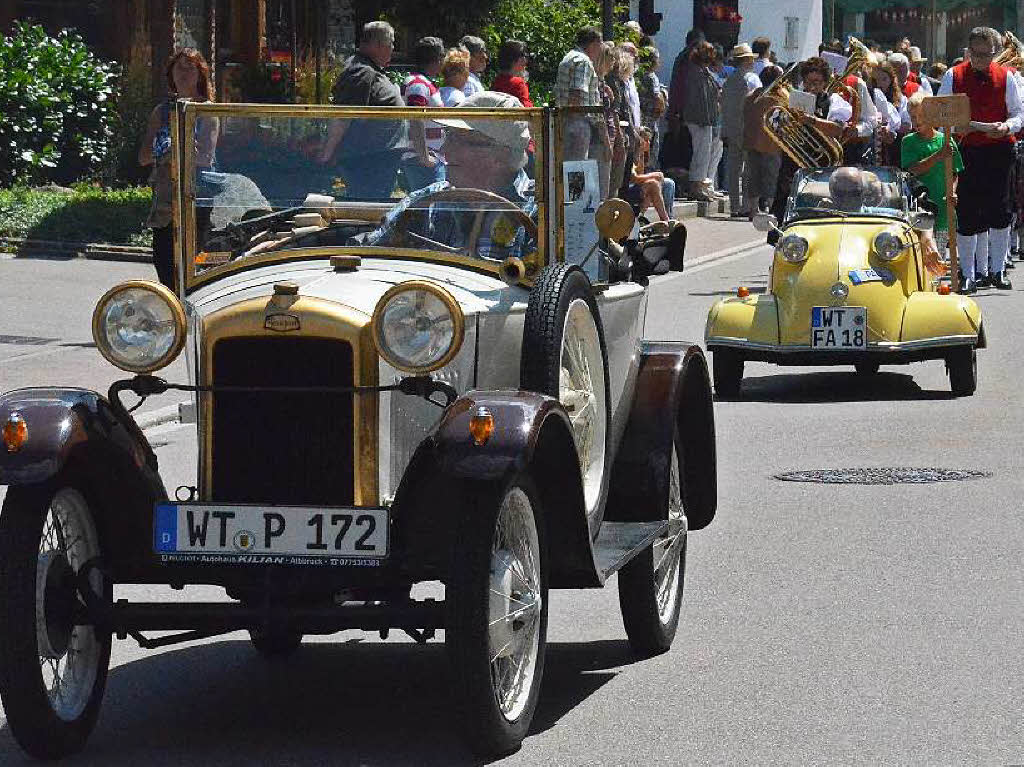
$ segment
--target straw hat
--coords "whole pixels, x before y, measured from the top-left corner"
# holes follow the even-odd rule
[[[729,58],[734,60],[746,58],[757,58],[757,54],[753,52],[749,44],[742,43],[737,45],[730,51]]]
[[[928,60],[927,58],[921,56],[921,49],[916,46],[911,46],[909,49],[909,61],[912,63],[920,62],[924,62]]]

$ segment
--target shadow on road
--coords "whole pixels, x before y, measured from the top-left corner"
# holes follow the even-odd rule
[[[381,644],[352,639],[335,643],[307,643],[290,658],[270,662],[257,655],[246,640],[226,640],[152,655],[112,669],[98,725],[83,754],[62,763],[74,765],[176,765],[187,764],[247,765],[256,764],[483,765],[466,749],[451,722],[444,645]],[[613,669],[635,661],[625,641],[549,644],[543,687],[531,734],[546,731],[615,676]],[[0,729],[0,764],[29,764],[6,727]]]
[[[743,401],[793,403],[845,402],[892,400],[941,400],[953,398],[949,390],[931,391],[922,389],[909,374],[882,371],[872,376],[859,375],[852,370],[848,371],[783,374],[747,377],[743,381],[741,392],[738,398],[715,397],[719,401],[739,400]]]

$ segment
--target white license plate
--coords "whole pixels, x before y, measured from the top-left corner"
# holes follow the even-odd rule
[[[816,349],[866,349],[867,335],[866,307],[813,307],[811,315],[811,348]]]
[[[218,563],[350,566],[379,566],[388,553],[389,539],[389,516],[386,508],[327,508],[188,503],[161,503],[156,505],[154,515],[154,548],[164,562],[213,564]]]

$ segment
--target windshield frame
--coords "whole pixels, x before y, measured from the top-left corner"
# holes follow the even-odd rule
[[[549,200],[553,151],[550,110],[539,108],[506,109],[375,107],[355,107],[323,105],[239,104],[178,100],[171,122],[172,224],[176,236],[174,253],[178,294],[184,296],[202,286],[230,274],[271,264],[315,258],[329,259],[332,255],[360,255],[407,260],[420,260],[455,266],[501,277],[501,262],[437,250],[354,245],[313,247],[273,251],[216,265],[197,273],[196,159],[194,150],[182,151],[181,136],[193,136],[198,118],[246,117],[384,119],[419,119],[443,111],[445,118],[524,120],[529,122],[531,134],[535,136],[536,160],[534,199],[537,209],[537,256],[539,268],[560,255],[558,222],[550,217]]]
[[[901,169],[891,166],[857,166],[862,170],[874,172],[880,169],[891,171],[895,182],[900,186],[903,209],[899,212],[862,211],[851,212],[837,209],[797,207],[796,202],[801,184],[811,175],[828,171],[830,175],[842,166],[799,168],[793,178],[791,189],[786,205],[783,223],[787,225],[802,219],[823,219],[831,217],[844,219],[853,218],[878,218],[908,222],[911,209],[907,173]],[[809,215],[813,212],[821,215]]]

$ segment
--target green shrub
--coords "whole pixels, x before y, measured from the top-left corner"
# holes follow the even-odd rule
[[[285,104],[295,103],[295,97],[291,70],[288,65],[268,62],[261,62],[243,70],[239,79],[239,87],[244,101],[252,103]]]
[[[0,190],[0,236],[4,236],[59,241],[92,242],[115,244],[149,245],[151,241],[150,231],[143,226],[150,207],[151,193],[149,187],[133,187],[111,190],[84,184],[76,184],[71,193],[19,186]]]
[[[114,112],[111,101],[116,74],[115,67],[96,58],[76,33],[62,30],[56,37],[48,37],[42,27],[18,22],[9,36],[0,37],[0,148],[0,183],[8,184],[14,181],[31,182],[50,180],[66,183],[90,174],[98,168],[106,155],[110,138],[110,122]]]
[[[109,186],[133,185],[144,181],[150,169],[138,165],[138,149],[147,128],[149,116],[154,106],[152,91],[151,68],[139,57],[134,57],[123,68],[117,80],[115,106],[111,126],[111,136],[106,155],[99,170],[99,177],[103,184]]]

